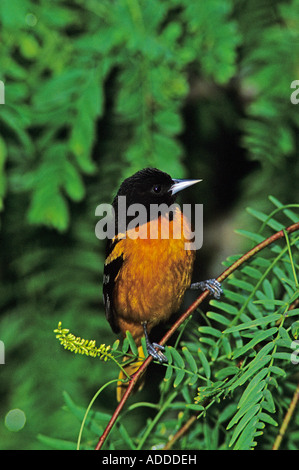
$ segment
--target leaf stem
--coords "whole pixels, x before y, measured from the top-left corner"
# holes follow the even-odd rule
[[[80,444],[84,427],[88,414],[94,402],[103,390],[112,383],[114,383],[118,381],[118,379],[113,379],[102,386],[95,394],[91,400],[86,410],[81,424],[79,433],[77,441],[77,448],[75,449],[79,450],[80,448]]]
[[[178,391],[176,391],[171,394],[170,395],[154,418],[151,422],[147,427],[145,432],[140,441],[138,445],[137,450],[141,450],[146,440],[154,427],[159,420],[162,415],[168,407],[168,406],[174,399],[177,395]]]
[[[285,239],[286,239],[287,247],[289,254],[292,270],[296,287],[297,289],[298,287],[298,281],[294,264],[294,262],[292,254],[291,247],[288,235],[288,234],[285,229],[284,231]]]

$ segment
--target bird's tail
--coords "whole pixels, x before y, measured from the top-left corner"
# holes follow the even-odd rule
[[[130,377],[134,375],[144,362],[145,356],[142,346],[138,346],[138,354],[139,360],[135,361],[123,366],[124,371],[122,370],[120,371],[118,380],[116,393],[117,397],[117,401],[120,402],[123,396],[126,391],[129,384],[128,376]],[[144,384],[144,374],[138,379],[138,380],[135,386],[136,391],[142,389]],[[129,358],[126,356],[122,361],[128,361]]]

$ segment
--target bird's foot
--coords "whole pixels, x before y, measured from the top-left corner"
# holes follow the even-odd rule
[[[147,330],[146,325],[147,327],[147,322],[143,322],[142,325],[143,326],[146,343],[146,346],[148,354],[150,355],[161,363],[167,363],[168,361],[167,357],[164,355],[162,351],[165,351],[165,347],[154,342],[152,344],[149,339]]]
[[[167,357],[164,355],[162,351],[165,351],[165,348],[162,346],[154,342],[153,343],[147,342],[146,344],[148,353],[155,359],[159,361],[161,363],[167,363],[168,361]]]
[[[205,290],[209,290],[210,294],[212,294],[216,299],[220,299],[221,295],[223,292],[221,285],[216,279],[211,279],[207,280],[194,283],[190,285],[190,289],[194,289],[192,290],[198,289]]]

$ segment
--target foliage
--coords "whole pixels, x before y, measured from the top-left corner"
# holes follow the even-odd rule
[[[0,79],[5,85],[5,105],[0,105],[0,338],[5,344],[5,366],[1,365],[0,438],[3,449],[54,447],[75,448],[74,428],[82,422],[88,402],[101,385],[115,380],[118,365],[131,338],[120,347],[106,322],[101,301],[101,278],[105,247],[94,236],[96,205],[111,201],[120,180],[144,166],[156,166],[176,177],[195,175],[203,179],[202,187],[190,192],[192,201],[205,203],[205,242],[199,257],[207,267],[196,268],[196,280],[216,276],[222,259],[233,252],[242,251],[261,238],[259,221],[275,230],[293,219],[293,201],[298,202],[298,108],[290,103],[290,84],[298,76],[298,1],[192,0],[72,0],[0,0]],[[120,418],[109,442],[110,448],[133,448],[164,444],[193,412],[203,415],[178,444],[183,448],[252,445],[268,448],[278,430],[267,422],[273,420],[280,424],[294,391],[293,367],[288,359],[290,342],[297,335],[296,308],[284,318],[282,311],[291,305],[296,288],[294,273],[298,264],[293,235],[287,244],[276,246],[246,266],[225,284],[225,297],[219,302],[212,301],[210,310],[201,322],[194,316],[182,331],[182,342],[168,347],[169,362],[159,399],[155,391],[143,392],[141,400],[129,405],[126,423]],[[112,344],[113,361],[108,364],[60,349],[52,332],[59,321],[84,337],[94,337],[98,344]],[[115,406],[113,383],[104,388],[86,420],[82,442],[87,448],[100,435]],[[12,434],[5,426],[5,415],[13,408],[23,409],[27,422],[21,431]],[[299,437],[291,422],[284,446],[294,448]],[[244,395],[250,378],[258,391],[254,405]],[[236,225],[251,230],[250,239],[232,236]],[[244,352],[244,362],[238,365],[237,350]],[[258,353],[266,365],[255,368]],[[270,433],[258,436],[264,423]],[[142,425],[149,419],[150,425],[142,434]],[[62,393],[69,412],[62,410]],[[274,204],[277,209],[268,219]],[[254,208],[247,214],[244,207]]]

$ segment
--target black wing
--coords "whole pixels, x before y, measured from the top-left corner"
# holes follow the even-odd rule
[[[119,329],[113,303],[113,293],[115,285],[115,281],[118,274],[123,264],[123,256],[121,255],[109,261],[109,257],[112,253],[116,245],[120,241],[117,239],[113,241],[108,240],[106,248],[106,261],[104,266],[103,281],[103,298],[105,309],[106,317],[114,333],[118,333]]]

